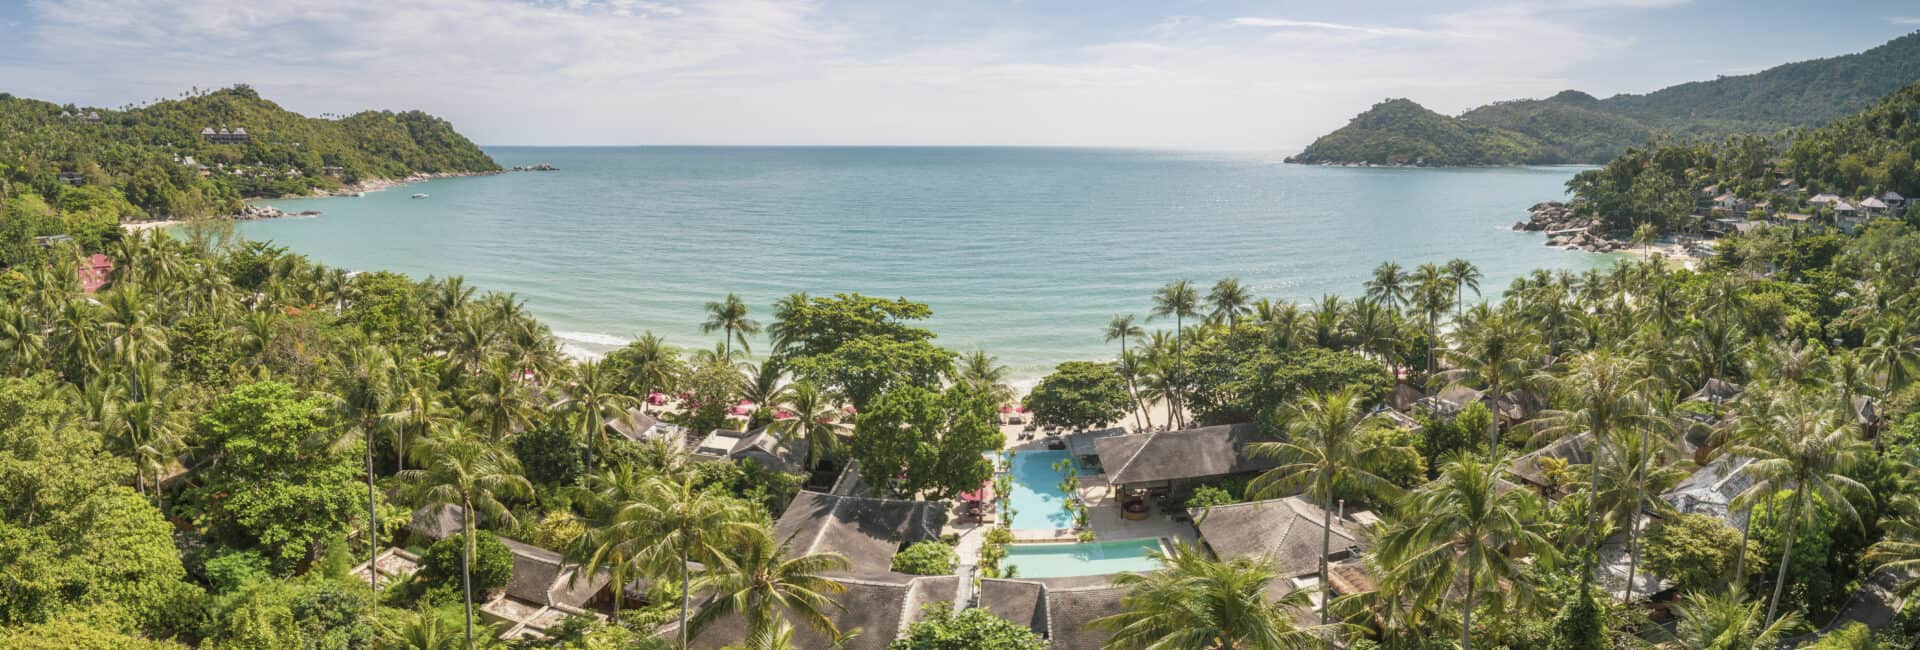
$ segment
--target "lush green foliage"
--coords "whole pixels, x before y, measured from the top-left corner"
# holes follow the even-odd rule
[[[909,626],[904,636],[895,640],[888,646],[890,650],[1043,650],[1047,643],[1030,629],[995,616],[985,609],[967,608],[955,614],[949,603],[934,603],[927,606],[921,619]]]
[[[1126,413],[1131,403],[1124,378],[1109,364],[1086,362],[1065,362],[1040,381],[1025,398],[1025,403],[1038,425],[1065,427],[1071,430],[1091,429],[1116,421]]]
[[[938,540],[928,540],[913,544],[895,554],[892,560],[892,569],[897,572],[918,575],[951,575],[958,565],[959,557],[952,547]]]
[[[1740,550],[1741,536],[1739,531],[1713,517],[1696,514],[1683,514],[1664,519],[1649,528],[1645,542],[1644,561],[1648,571],[1672,581],[1681,591],[1708,591],[1723,589],[1734,570]],[[1759,548],[1749,548],[1748,553],[1751,558],[1760,553]]]
[[[1320,138],[1291,161],[1307,163],[1340,163],[1460,165],[1603,163],[1634,146],[1660,139],[1712,141],[1736,134],[1771,134],[1788,128],[1817,126],[1843,117],[1920,78],[1920,35],[1907,35],[1861,53],[1787,64],[1756,73],[1677,85],[1644,95],[1622,94],[1602,100],[1572,89],[1547,98],[1496,102],[1468,111],[1457,118],[1436,114],[1406,99],[1388,100],[1359,115],[1347,125]],[[1883,155],[1863,154],[1849,167],[1858,174],[1889,158]]]
[[[997,424],[996,406],[990,400],[958,385],[942,393],[910,385],[882,395],[868,410],[862,412],[855,431],[852,457],[860,462],[861,477],[870,485],[901,495],[925,493],[948,499],[966,491],[977,490],[992,477],[993,464],[981,455],[1001,447],[1004,437]]]
[[[513,552],[491,533],[482,530],[475,535],[475,555],[468,569],[472,594],[475,602],[484,602],[510,582],[514,567]],[[458,602],[461,592],[462,566],[465,538],[456,535],[434,542],[422,557],[419,578],[427,582],[431,593],[438,592],[446,594],[440,602]]]

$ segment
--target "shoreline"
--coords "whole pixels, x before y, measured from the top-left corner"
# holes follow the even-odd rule
[[[1545,235],[1543,245],[1560,250],[1586,252],[1596,254],[1622,254],[1651,259],[1673,259],[1690,269],[1709,252],[1702,244],[1708,240],[1682,235],[1666,235],[1656,242],[1644,246],[1633,241],[1630,233],[1601,230],[1599,221],[1589,218],[1576,216],[1572,205],[1557,200],[1537,203],[1528,209],[1528,220],[1513,223],[1510,229],[1516,232],[1536,232]]]
[[[416,172],[398,179],[380,178],[368,179],[333,190],[319,190],[306,194],[291,194],[278,197],[257,197],[242,200],[243,207],[239,211],[213,218],[238,221],[317,216],[322,212],[313,210],[290,213],[270,206],[255,205],[260,201],[331,198],[349,198],[423,182],[445,179],[497,175],[517,170],[502,169],[476,172],[440,172],[428,173]],[[177,226],[187,223],[183,218],[120,223],[122,230],[128,232],[140,232]]]

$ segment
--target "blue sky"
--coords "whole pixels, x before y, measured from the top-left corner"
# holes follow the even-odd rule
[[[485,144],[924,144],[1121,146],[1295,150],[1384,97],[1408,97],[1448,114],[1499,99],[1545,96],[1570,87],[1605,96],[1866,49],[1920,28],[1920,5],[1905,1],[1791,3],[1719,0],[1500,0],[1469,2],[1020,1],[729,0],[0,0],[0,92],[107,107],[173,96],[188,88],[248,83],[292,109],[311,114],[375,108],[417,108],[440,114]]]

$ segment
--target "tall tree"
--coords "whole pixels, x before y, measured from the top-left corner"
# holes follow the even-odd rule
[[[1408,290],[1407,283],[1409,278],[1401,266],[1394,262],[1384,262],[1374,269],[1372,276],[1365,284],[1366,295],[1369,301],[1382,305],[1396,312],[1407,303]]]
[[[1319,561],[1321,591],[1321,625],[1327,624],[1332,600],[1328,565],[1332,518],[1336,503],[1345,492],[1388,498],[1399,497],[1400,488],[1372,471],[1396,460],[1417,456],[1418,452],[1410,447],[1361,446],[1360,437],[1370,417],[1354,388],[1345,388],[1333,393],[1313,393],[1293,405],[1288,427],[1289,439],[1284,442],[1260,442],[1249,446],[1249,455],[1279,459],[1282,464],[1262,474],[1247,486],[1250,494],[1258,498],[1282,497],[1304,487],[1311,498],[1319,502],[1322,512],[1322,545]]]
[[[1502,455],[1486,458],[1463,455],[1445,465],[1439,479],[1409,494],[1402,504],[1406,524],[1385,537],[1382,554],[1404,560],[1392,569],[1399,579],[1425,584],[1422,596],[1428,600],[1445,593],[1457,593],[1461,600],[1461,648],[1471,649],[1473,634],[1472,614],[1482,596],[1525,598],[1532,590],[1522,569],[1524,555],[1553,550],[1537,529],[1538,499],[1526,490],[1505,490],[1499,485],[1512,458]]]
[[[1091,627],[1111,631],[1112,637],[1105,647],[1118,649],[1217,650],[1232,648],[1285,650],[1310,648],[1334,637],[1336,630],[1329,626],[1303,627],[1295,622],[1294,611],[1311,605],[1307,592],[1291,588],[1274,601],[1267,597],[1274,584],[1285,580],[1268,562],[1244,557],[1218,561],[1207,558],[1201,550],[1177,541],[1171,552],[1153,552],[1164,568],[1145,574],[1122,573],[1114,576],[1114,585],[1128,589],[1120,603],[1121,612],[1092,621]]]
[[[1464,291],[1469,290],[1474,292],[1476,296],[1480,295],[1479,281],[1484,277],[1480,270],[1472,263],[1464,259],[1455,258],[1448,261],[1443,270],[1448,283],[1453,290],[1456,314],[1462,313],[1464,306]]]
[[[638,498],[614,505],[613,522],[630,522],[643,541],[633,549],[634,562],[654,578],[679,577],[681,584],[679,625],[680,647],[686,647],[690,638],[689,609],[692,595],[690,562],[718,568],[731,560],[730,550],[751,541],[755,535],[764,534],[758,522],[759,517],[750,503],[699,487],[693,480],[674,481],[654,477],[642,484]]]
[[[1196,288],[1190,280],[1182,279],[1166,284],[1154,295],[1154,305],[1148,320],[1172,316],[1176,321],[1174,336],[1174,363],[1172,367],[1171,384],[1175,389],[1170,405],[1170,415],[1174,418],[1176,426],[1185,421],[1181,401],[1184,395],[1183,388],[1186,376],[1184,368],[1184,319],[1198,315],[1199,299]]]
[[[1212,288],[1207,296],[1206,301],[1209,308],[1208,318],[1214,322],[1225,323],[1230,327],[1237,327],[1239,319],[1251,311],[1252,295],[1237,278],[1225,278],[1217,282]]]
[[[706,308],[709,318],[701,325],[703,333],[721,332],[727,353],[730,357],[732,345],[737,341],[743,351],[751,351],[747,337],[758,333],[762,330],[759,322],[749,318],[749,307],[735,294],[730,292],[723,301],[707,303]]]
[[[1871,499],[1871,490],[1845,473],[1866,457],[1865,443],[1857,438],[1852,420],[1830,408],[1821,408],[1791,396],[1782,396],[1788,401],[1777,408],[1767,421],[1776,434],[1735,446],[1731,453],[1756,459],[1744,469],[1755,481],[1742,495],[1743,501],[1783,492],[1792,492],[1783,526],[1786,538],[1766,620],[1770,623],[1776,619],[1790,564],[1797,530],[1813,517],[1813,510],[1807,507],[1808,494],[1817,497],[1857,526],[1861,521],[1852,499]]]
[[[470,650],[474,647],[471,578],[471,568],[477,544],[477,513],[483,513],[496,525],[510,527],[515,525],[515,517],[503,500],[532,496],[532,485],[521,475],[519,465],[513,455],[485,440],[472,435],[457,423],[444,428],[424,442],[423,457],[429,459],[424,468],[403,471],[400,476],[413,496],[417,507],[440,509],[450,506],[461,507],[464,542],[462,561],[462,581],[466,644]]]
[[[1145,335],[1144,329],[1137,324],[1135,316],[1129,314],[1124,316],[1116,314],[1110,321],[1105,331],[1105,337],[1108,342],[1119,340],[1121,345],[1120,365],[1122,374],[1126,381],[1129,397],[1133,405],[1136,429],[1141,429],[1140,415],[1145,411],[1144,405],[1140,403],[1140,395],[1134,379],[1138,373],[1131,367],[1133,363],[1129,357],[1128,340]],[[1150,421],[1146,426],[1151,427]]]
[[[845,556],[833,552],[794,554],[791,540],[776,541],[767,531],[759,531],[728,550],[727,560],[704,573],[694,585],[695,591],[714,594],[713,598],[691,622],[692,631],[697,631],[729,616],[745,616],[749,637],[763,635],[777,627],[779,622],[796,619],[831,637],[842,633],[828,615],[828,611],[845,610],[832,597],[845,592],[845,587],[824,573],[845,570],[850,564]]]

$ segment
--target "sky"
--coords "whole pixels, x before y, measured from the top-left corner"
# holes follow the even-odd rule
[[[1909,0],[1786,3],[1769,0],[1586,0],[1392,1],[1080,0],[0,0],[0,91],[64,103],[109,107],[177,96],[184,90],[246,83],[288,108],[308,114],[416,108],[440,115],[483,145],[1004,145],[1296,150],[1384,98],[1407,97],[1450,115],[1495,100],[1547,96],[1569,87],[1602,96],[1761,70],[1779,63],[1860,51],[1920,29],[1920,6]]]

